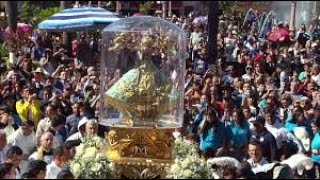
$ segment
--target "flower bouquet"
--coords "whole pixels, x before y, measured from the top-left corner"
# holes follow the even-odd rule
[[[207,164],[206,160],[202,159],[198,156],[194,155],[190,155],[183,159],[176,159],[174,164],[171,167],[168,174],[168,178],[177,179],[213,179],[212,177],[212,173],[210,169],[207,165]]]
[[[177,137],[175,141],[175,153],[176,159],[183,159],[187,157],[188,156],[198,156],[198,149],[197,145],[192,142],[181,137]]]
[[[112,168],[112,167],[111,163],[107,160],[106,153],[107,144],[106,143],[103,139],[97,136],[95,137],[86,137],[82,139],[82,144],[79,145],[76,149],[76,155],[74,159],[70,164],[71,166],[71,170],[77,179],[106,179],[111,178]]]
[[[192,142],[181,137],[177,137],[175,143],[175,149],[176,157],[175,162],[168,171],[168,178],[177,179],[211,179],[213,178],[213,174],[211,169],[206,161],[206,160],[200,158],[198,151],[197,145]]]

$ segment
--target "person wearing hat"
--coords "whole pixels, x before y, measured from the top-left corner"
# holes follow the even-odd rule
[[[225,70],[226,74],[222,77],[224,78],[222,79],[225,84],[232,84],[234,80],[234,77],[233,76],[235,75],[234,71],[234,67],[231,65],[229,65]]]
[[[17,146],[22,149],[23,153],[22,160],[20,167],[21,168],[21,172],[25,172],[27,170],[28,164],[28,158],[33,152],[33,151],[36,147],[36,143],[35,134],[33,130],[34,128],[34,123],[31,121],[26,121],[28,122],[23,122],[20,126],[20,128],[13,134],[8,142],[9,145],[12,146]]]
[[[245,72],[247,72],[243,75],[242,76],[243,81],[244,79],[244,82],[251,82],[253,78],[252,76],[253,68],[249,63],[245,68]]]
[[[307,50],[304,48],[302,48],[299,52],[299,53],[301,64],[305,64],[308,63]]]
[[[33,77],[32,81],[35,83],[36,88],[40,90],[40,88],[44,87],[46,83],[45,76],[44,72],[43,72],[42,68],[38,67],[36,70],[32,71]]]
[[[265,157],[266,158],[268,162],[274,162],[272,161],[276,160],[277,150],[277,145],[276,140],[273,135],[269,132],[265,126],[265,118],[262,116],[257,116],[254,122],[253,123],[254,127],[252,133],[252,138],[254,138],[260,141],[263,148],[263,157]]]
[[[98,130],[98,124],[96,119],[88,119],[88,118],[84,116],[80,121],[78,125],[78,132],[70,136],[66,141],[67,142],[71,142],[76,146],[80,145],[81,143],[81,138],[88,136],[92,137],[97,136]]]

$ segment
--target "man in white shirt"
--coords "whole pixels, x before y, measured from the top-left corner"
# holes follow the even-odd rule
[[[64,154],[64,148],[61,146],[55,149],[54,148],[53,157],[53,161],[49,164],[47,166],[47,170],[45,179],[57,179],[57,175],[62,171],[62,167],[66,160],[67,159]]]
[[[53,144],[53,136],[50,132],[46,132],[41,136],[40,141],[40,145],[36,152],[33,153],[29,158],[29,160],[42,160],[49,164],[52,162],[53,158],[52,146]]]
[[[28,122],[23,122],[18,130],[14,133],[10,139],[8,144],[9,144],[12,146],[17,146],[22,149],[23,153],[23,156],[22,161],[20,166],[21,170],[22,173],[26,172],[28,167],[28,159],[29,157],[33,152],[36,147],[36,143],[35,134],[33,131],[34,125],[32,121],[26,121]]]
[[[9,149],[7,145],[7,138],[6,133],[2,130],[0,130],[0,163],[3,163],[5,161],[5,157],[8,150]]]
[[[36,142],[39,142],[39,140],[42,134],[49,129],[50,126],[51,128],[51,118],[52,118],[57,115],[57,108],[53,105],[49,104],[46,108],[46,117],[44,119],[40,120],[40,121],[37,127],[36,134]]]
[[[255,139],[251,139],[248,148],[248,153],[250,157],[247,161],[250,165],[252,169],[252,171],[255,171],[256,168],[259,168],[263,166],[264,165],[269,163],[262,155],[262,147],[261,143],[257,140]]]
[[[63,141],[62,136],[57,132],[60,131],[65,125],[65,121],[63,116],[58,115],[51,118],[51,127],[48,128],[46,132],[49,132],[54,136],[53,141],[53,149],[58,148],[56,147],[62,146],[64,142]]]
[[[271,109],[266,109],[264,112],[264,116],[266,120],[265,126],[268,131],[275,137],[277,146],[277,160],[280,160],[282,154],[283,155],[287,153],[285,152],[287,144],[288,138],[287,136],[288,132],[279,121],[279,118],[277,121],[276,119],[273,114],[274,114]]]

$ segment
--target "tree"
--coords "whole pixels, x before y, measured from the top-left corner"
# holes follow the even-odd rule
[[[30,23],[35,26],[42,21],[45,20],[54,14],[60,11],[61,10],[60,5],[60,1],[45,2],[41,2],[35,1],[36,2],[30,1],[24,1],[22,6],[22,10],[19,14],[19,19],[24,22],[29,23]]]
[[[8,17],[8,25],[13,32],[15,32],[17,25],[17,13],[18,15],[17,8],[17,1],[8,1],[6,2],[6,6]]]
[[[219,14],[220,16],[219,9],[219,3],[216,1],[210,1],[208,4],[208,46],[209,60],[209,64],[215,64],[215,63],[217,59],[218,50],[217,49],[217,38],[219,22]]]
[[[154,5],[154,1],[145,1],[141,6],[140,4],[139,11],[139,12],[145,14],[149,14],[149,12],[153,6]]]

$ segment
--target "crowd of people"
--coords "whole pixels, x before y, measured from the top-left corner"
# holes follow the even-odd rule
[[[311,24],[308,30],[303,27],[292,34],[286,43],[273,42],[257,38],[257,32],[253,29],[241,29],[241,24],[234,22],[222,22],[228,25],[226,29],[221,28],[217,37],[218,53],[218,60],[213,64],[208,62],[207,35],[206,24],[193,24],[194,15],[186,17],[173,16],[171,21],[186,31],[189,40],[188,49],[189,55],[187,59],[185,101],[185,113],[183,126],[180,130],[181,135],[199,145],[199,152],[203,158],[230,156],[243,163],[246,170],[241,173],[226,168],[224,172],[226,178],[230,176],[237,178],[253,178],[257,168],[269,163],[282,161],[297,153],[302,153],[311,158],[317,168],[320,164],[320,93],[319,89],[320,83],[319,50],[320,44],[318,35],[319,27]],[[0,179],[39,179],[74,178],[69,169],[63,166],[75,156],[75,147],[81,143],[81,137],[99,134],[103,137],[105,132],[104,127],[99,125],[99,96],[100,84],[99,75],[100,49],[98,37],[81,35],[79,39],[72,41],[72,48],[69,49],[63,45],[61,35],[35,33],[23,46],[12,50],[15,56],[10,68],[6,67],[4,59],[0,60],[1,71],[0,102]],[[291,171],[284,175],[299,178],[305,177],[312,178],[317,177],[315,167],[301,174],[285,167],[277,171]],[[273,24],[273,30],[280,28],[289,28],[286,23]],[[112,82],[120,77],[120,71],[107,78]],[[279,172],[270,174],[280,179],[284,174]]]
[[[319,88],[320,84],[319,27],[311,22],[308,30],[304,24],[300,29],[292,31],[286,22],[279,22],[271,27],[271,33],[280,29],[290,30],[289,37],[283,40],[271,41],[264,38],[258,38],[258,31],[252,26],[244,26],[240,23],[219,22],[227,25],[226,29],[220,29],[217,39],[218,51],[218,58],[215,64],[211,64],[209,60],[206,37],[206,27],[201,25],[192,26],[192,30],[185,28],[190,34],[189,51],[191,55],[188,62],[186,77],[188,82],[185,94],[185,112],[184,127],[181,134],[199,145],[199,152],[203,158],[209,158],[230,156],[243,163],[246,174],[236,173],[235,169],[226,169],[225,173],[233,178],[242,177],[248,178],[249,173],[257,178],[266,176],[270,178],[312,178],[319,177],[318,172],[319,162],[320,94]],[[302,173],[298,173],[293,169],[286,167],[281,168],[281,172],[286,172],[286,177],[272,171],[261,176],[257,173],[263,165],[283,161],[296,154],[303,154],[311,159],[314,164],[314,168],[306,170]]]

